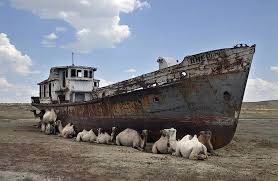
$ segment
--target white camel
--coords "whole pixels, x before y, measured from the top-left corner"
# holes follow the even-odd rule
[[[42,118],[41,125],[41,131],[43,132],[47,131],[46,135],[47,134],[49,133],[49,128],[50,128],[48,124],[54,124],[57,118],[57,114],[55,112],[53,108],[50,111],[48,110],[45,112]],[[48,130],[46,130],[47,124],[48,126]]]
[[[156,154],[159,153],[160,153],[164,154],[169,153],[170,149],[169,151],[170,146],[169,137],[168,131],[167,133],[165,130],[161,130],[161,135],[160,139],[155,142],[152,147],[152,152]]]
[[[141,138],[141,135],[135,130],[128,128],[118,134],[116,137],[116,144],[119,145],[131,147],[138,149],[142,151],[145,149],[146,145],[148,132],[147,130],[143,130],[142,133],[142,137],[144,138]]]
[[[83,131],[78,133],[76,139],[76,141],[81,142],[79,141],[88,142],[92,142],[96,141],[97,137],[93,131],[92,128],[90,131],[86,131],[85,128]]]
[[[177,142],[174,156],[181,156],[188,159],[197,160],[203,160],[207,158],[208,157],[207,152],[207,148],[198,140],[197,135],[194,135],[193,139],[191,136],[192,135],[186,135],[183,139]]]
[[[184,136],[181,140],[177,141],[176,138],[176,133],[177,133],[176,129],[172,128],[168,129],[164,129],[170,136],[169,140],[171,152],[174,152],[173,155],[180,156],[191,159],[198,159],[202,160],[207,158],[207,147],[204,145],[210,145],[212,148],[210,141],[211,136],[211,132],[209,131],[201,131],[199,132],[199,136],[195,135],[192,139],[192,135],[188,135]]]
[[[169,141],[170,147],[169,151],[172,152],[174,152],[176,148],[176,142],[177,144],[176,136],[177,130],[175,128],[172,128],[168,129],[163,129],[169,136]]]
[[[107,132],[102,133],[102,128],[98,128],[98,135],[96,141],[97,143],[102,144],[108,144],[113,142],[115,134],[116,127],[112,127],[112,131],[110,136]]]
[[[68,123],[64,128],[62,125],[60,120],[56,121],[58,122],[58,129],[60,133],[59,132],[59,136],[66,138],[73,138],[75,134],[74,125],[71,125],[71,123]]]

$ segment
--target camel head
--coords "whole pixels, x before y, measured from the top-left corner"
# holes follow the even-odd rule
[[[97,130],[98,132],[98,136],[101,134],[102,130],[102,128],[98,128]]]
[[[167,132],[167,131],[163,129],[161,130],[160,131],[162,137],[167,137],[169,140],[170,136],[169,132]]]
[[[168,129],[164,129],[165,132],[169,135],[169,139],[172,141],[176,141],[176,136],[177,130],[175,128],[172,128]]]
[[[143,139],[142,139],[140,147],[143,149],[145,149],[147,141],[148,131],[149,130],[142,130],[142,135]]]
[[[212,132],[208,130],[206,131],[200,131],[198,135],[198,139],[202,144],[206,146],[209,151],[213,151],[213,147],[211,143],[211,140]]]
[[[142,130],[142,136],[147,136],[148,134],[148,130]]]
[[[114,140],[115,136],[116,127],[112,127],[111,138],[110,142],[111,141],[112,142]]]

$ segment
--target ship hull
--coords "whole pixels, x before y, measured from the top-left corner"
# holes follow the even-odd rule
[[[236,130],[245,87],[249,72],[249,67],[246,70],[230,72],[224,74],[208,75],[182,79],[173,83],[157,87],[153,87],[122,94],[106,97],[83,103],[51,104],[31,104],[41,110],[54,108],[58,115],[58,118],[65,124],[69,122],[73,123],[78,131],[85,129],[91,129],[95,130],[100,127],[108,131],[110,131],[113,126],[117,126],[117,133],[127,128],[132,128],[140,131],[144,129],[149,130],[149,136],[148,140],[152,142],[159,138],[161,129],[173,127],[177,129],[177,138],[180,139],[186,134],[196,134],[202,130],[211,130],[213,134],[212,139],[212,143],[215,149],[221,148],[229,143],[233,137]]]

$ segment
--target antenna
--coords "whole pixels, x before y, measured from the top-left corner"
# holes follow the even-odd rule
[[[74,52],[72,52],[72,66],[74,66]]]

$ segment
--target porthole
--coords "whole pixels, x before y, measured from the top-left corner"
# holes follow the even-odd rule
[[[158,103],[159,101],[159,97],[155,96],[153,99],[153,102]]]
[[[226,90],[223,94],[224,100],[229,101],[230,101],[231,97],[231,94],[227,91]]]

